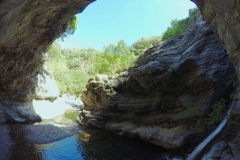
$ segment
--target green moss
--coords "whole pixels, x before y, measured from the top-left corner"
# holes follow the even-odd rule
[[[191,107],[187,108],[187,109],[183,111],[184,117],[186,118],[190,116],[192,116],[200,113],[199,112],[199,111],[197,107]]]
[[[64,114],[65,117],[72,120],[72,121],[76,121],[78,113],[77,111],[73,112],[69,112]]]

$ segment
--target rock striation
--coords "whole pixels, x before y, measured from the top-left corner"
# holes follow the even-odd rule
[[[238,74],[239,72],[240,72],[240,1],[238,0],[227,0],[229,1],[221,0],[216,1],[214,0],[191,0],[196,3],[202,14],[204,18],[213,30],[214,32],[219,38],[223,43],[227,50],[229,54],[229,57],[233,64]],[[235,114],[240,114],[240,86],[236,89],[238,90],[238,94],[235,95],[234,100],[232,104],[232,113]],[[238,76],[238,81],[240,81],[240,74],[239,73]]]
[[[232,91],[231,86],[225,85],[235,73],[234,68],[228,57],[226,49],[214,34],[205,21],[199,19],[189,27],[188,31],[178,36],[163,42],[156,46],[146,51],[138,60],[135,66],[119,74],[110,76],[100,75],[96,75],[90,79],[82,96],[84,107],[79,113],[78,120],[81,124],[105,129],[117,134],[140,138],[151,143],[162,146],[168,149],[181,148],[187,149],[200,141],[206,132],[203,117],[207,115],[211,110],[211,106],[218,100],[229,95]]]
[[[231,109],[233,117],[230,120],[230,124],[234,122],[234,125],[229,125],[230,127],[226,128],[226,133],[221,136],[220,142],[216,142],[212,147],[209,152],[205,153],[204,158],[210,155],[213,158],[218,157],[215,159],[240,159],[239,144],[239,136],[240,132],[239,127],[240,102],[240,73],[239,75],[240,69],[240,0],[230,0],[226,1],[222,0],[214,1],[216,0],[190,0],[195,2],[198,7],[201,11],[204,18],[224,45],[226,48],[229,57],[233,64],[235,69],[238,76],[238,85],[235,94],[232,101]],[[222,146],[218,144],[224,143],[224,146],[227,144],[226,147],[220,147]]]
[[[66,30],[68,21],[77,13],[82,12],[87,5],[95,0],[29,0],[20,0],[16,1],[12,0],[1,0],[0,3],[0,114],[0,123],[9,120],[16,122],[40,121],[40,117],[35,112],[32,107],[32,101],[36,96],[36,88],[38,80],[36,78],[37,74],[42,71],[39,69],[42,67],[44,59],[44,53],[52,42]]]

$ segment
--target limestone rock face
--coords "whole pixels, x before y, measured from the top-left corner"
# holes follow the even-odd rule
[[[204,18],[213,30],[214,32],[224,44],[229,54],[229,58],[230,58],[238,74],[240,70],[240,1],[238,0],[227,0],[229,1],[223,0],[193,0],[191,1],[195,2],[200,9],[202,14]],[[232,104],[232,113],[236,114],[240,114],[240,92],[238,92],[239,93],[235,95],[234,100]],[[240,75],[238,75],[238,78],[240,82]],[[238,91],[240,90],[240,87],[238,87]]]
[[[188,31],[183,34],[161,43],[145,52],[138,60],[135,66],[124,72],[112,76],[96,75],[90,79],[86,87],[88,89],[82,93],[82,97],[85,107],[79,113],[78,119],[80,123],[100,128],[104,128],[118,134],[141,138],[142,139],[169,149],[174,148],[183,148],[198,142],[205,133],[204,126],[203,116],[209,113],[214,102],[224,97],[228,96],[231,91],[231,86],[226,86],[226,82],[230,80],[235,71],[233,66],[229,59],[225,48],[219,41],[204,20],[198,20],[189,27]]]
[[[37,83],[36,77],[42,66],[44,58],[44,53],[51,43],[65,31],[69,20],[77,13],[82,12],[87,5],[95,0],[26,0],[1,0],[0,3],[0,75],[0,111],[4,117],[0,121],[5,121],[4,118],[10,119],[17,122],[24,121],[40,120],[32,108],[32,99],[36,96],[35,92]],[[16,120],[16,117],[18,117],[24,120]]]

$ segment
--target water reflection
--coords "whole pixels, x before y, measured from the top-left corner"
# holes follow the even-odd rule
[[[43,160],[41,153],[39,153],[37,148],[36,148],[34,144],[30,143],[26,140],[26,136],[24,131],[22,125],[9,125],[10,130],[9,135],[12,141],[14,142],[12,147],[11,149],[11,153],[9,156],[9,160]]]
[[[82,149],[77,148],[78,146],[78,140],[77,136],[71,136],[73,137],[69,137],[57,142],[51,144],[45,145],[36,145],[39,151],[42,152],[42,157],[46,160],[81,160],[85,159],[82,155],[80,151]]]
[[[81,159],[92,160],[135,160],[133,159],[142,160],[151,160],[162,159],[162,153],[167,151],[165,150],[147,143],[132,139],[115,135],[109,133],[104,131],[94,130],[88,130],[86,131],[82,131],[77,135],[70,137],[64,139],[58,142],[53,143],[50,147],[43,145],[36,147],[39,149],[44,146],[46,149],[42,154],[45,159],[57,159],[72,160],[76,159],[77,160]]]
[[[30,143],[26,137],[26,130],[23,129],[21,125],[11,125],[10,128],[10,132],[9,134],[12,140],[15,142],[12,148],[12,152],[9,158],[11,160],[136,160],[145,160],[170,159],[166,157],[167,150],[150,144],[142,141],[120,136],[114,135],[105,131],[93,129],[82,129],[78,134],[52,143],[46,144],[38,144]]]

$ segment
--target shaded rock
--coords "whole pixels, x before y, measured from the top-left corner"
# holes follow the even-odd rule
[[[18,102],[13,102],[7,106],[3,105],[0,105],[0,108],[3,112],[5,116],[1,121],[5,122],[8,121],[20,123],[31,122],[37,122],[41,121],[41,117],[37,114],[33,108],[33,106],[32,102],[24,102],[26,103]]]
[[[198,20],[189,27],[188,31],[169,40],[165,41],[154,47],[146,51],[138,60],[135,66],[122,73],[111,76],[97,75],[91,78],[86,86],[87,90],[83,92],[82,97],[84,104],[84,108],[79,113],[78,119],[80,123],[91,126],[108,129],[115,133],[139,138],[167,148],[189,148],[189,146],[197,143],[203,136],[206,131],[203,117],[209,113],[214,102],[229,95],[232,91],[231,86],[225,86],[235,72],[232,64],[229,59],[225,48],[219,41],[204,20]],[[189,114],[188,111],[193,109],[195,111]]]
[[[11,152],[12,149],[14,145],[14,142],[9,135],[10,135],[10,127],[5,125],[2,125],[1,123],[0,128],[0,136],[1,134],[0,143],[1,144],[0,147],[1,152],[0,159],[0,160],[4,160],[9,159]]]
[[[193,0],[191,1],[195,2],[200,9],[202,14],[204,18],[213,30],[214,32],[224,44],[229,54],[229,57],[233,64],[238,74],[238,82],[240,82],[240,77],[239,73],[240,69],[240,27],[239,23],[240,19],[240,4],[239,0],[227,0],[229,1],[221,0],[216,1],[214,0]],[[236,94],[233,99],[234,99],[233,103],[232,104],[232,113],[235,114],[240,114],[240,87],[238,86]]]
[[[224,151],[228,146],[226,142],[222,141],[219,142],[213,145],[209,152],[205,155],[204,155],[202,159],[207,160],[211,160],[220,159],[222,156]],[[229,158],[232,159],[233,159],[233,157]],[[229,157],[229,156],[230,155],[226,156]]]
[[[63,34],[67,28],[67,24],[72,17],[74,15],[83,11],[87,5],[95,0],[49,0],[45,1],[39,0],[34,1],[20,0],[16,1],[8,0],[4,0],[0,2],[0,65],[0,112],[5,113],[6,108],[11,108],[12,111],[7,111],[6,116],[10,119],[16,122],[21,122],[25,119],[28,121],[32,121],[39,120],[39,116],[31,110],[28,104],[36,97],[36,90],[37,82],[36,77],[38,73],[44,71],[39,69],[42,67],[45,57],[44,53],[54,40]],[[38,94],[38,98],[42,98],[42,94]],[[24,106],[28,106],[25,110],[22,107]],[[20,105],[22,110],[18,110],[19,106]],[[2,122],[4,120],[0,117]],[[14,116],[20,115],[14,118]]]
[[[233,133],[229,133],[230,135],[228,136],[232,138],[230,140],[229,137],[227,141],[226,141],[228,145],[228,147],[223,150],[222,153],[223,153],[219,159],[233,159],[237,160],[240,159],[240,132],[238,131],[232,132],[233,130],[229,132],[231,132]],[[219,143],[218,141],[217,143]]]
[[[148,126],[150,127],[142,126],[138,126],[133,124],[127,123],[117,123],[111,122],[113,123],[107,123],[105,127],[108,130],[119,135],[126,135],[132,137],[139,137],[144,140],[152,143],[158,145],[164,146],[166,149],[177,148],[179,147],[187,136],[191,135],[196,133],[196,131],[190,129],[174,127],[170,129],[163,128],[155,126],[154,127]]]

